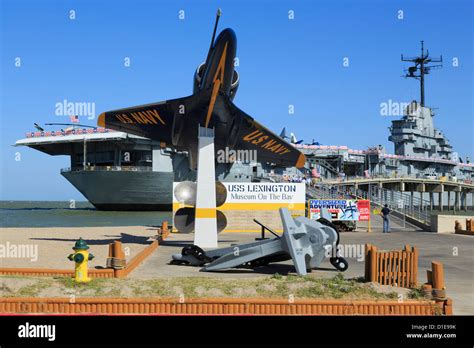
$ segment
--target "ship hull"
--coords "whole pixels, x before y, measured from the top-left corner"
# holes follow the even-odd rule
[[[172,194],[173,172],[118,171],[66,171],[61,174],[99,210],[116,211],[171,211],[172,207]]]

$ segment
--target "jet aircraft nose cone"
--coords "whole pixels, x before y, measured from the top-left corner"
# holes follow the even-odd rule
[[[222,41],[226,42],[230,41],[235,43],[237,41],[236,36],[236,35],[233,29],[229,28],[225,28],[227,29],[222,30],[218,36],[216,40],[216,43],[222,40]]]

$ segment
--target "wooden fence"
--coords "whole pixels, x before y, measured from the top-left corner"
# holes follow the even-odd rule
[[[367,281],[380,283],[382,285],[395,285],[399,287],[412,288],[417,286],[418,262],[418,249],[415,247],[411,248],[409,245],[405,245],[404,249],[391,251],[387,250],[378,250],[377,247],[370,244],[365,244],[365,280]]]
[[[397,300],[387,300],[383,301],[373,300],[368,301],[340,299],[329,300],[317,299],[306,299],[296,300],[291,303],[287,299],[261,298],[214,298],[189,299],[181,303],[179,299],[159,298],[75,298],[74,303],[68,298],[15,298],[0,298],[0,314],[8,313],[23,314],[94,314],[104,315],[131,314],[186,315],[444,315],[452,315],[452,299],[439,302],[428,300],[406,300],[401,302]]]

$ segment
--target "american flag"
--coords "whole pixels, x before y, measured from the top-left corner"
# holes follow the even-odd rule
[[[77,115],[73,116],[70,116],[70,122],[73,123],[79,123],[79,119]]]

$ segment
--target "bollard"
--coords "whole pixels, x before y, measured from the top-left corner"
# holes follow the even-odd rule
[[[432,283],[433,289],[443,289],[445,288],[444,277],[444,273],[443,264],[439,262],[433,260],[432,265]]]
[[[455,220],[455,228],[454,226],[455,231],[463,230],[462,229],[461,223],[457,220]]]
[[[427,270],[427,284],[433,285],[432,276],[432,272],[431,270]]]
[[[115,269],[124,269],[126,264],[125,255],[122,249],[122,245],[121,241],[115,240],[113,246],[113,253],[114,257],[112,259],[112,267]]]
[[[444,281],[444,273],[443,264],[434,260],[432,263],[432,294],[433,298],[437,301],[444,301],[447,297],[446,293],[446,289]]]
[[[369,281],[370,281],[370,268],[369,251],[372,247],[371,245],[366,243],[365,246],[365,264],[364,277],[366,282]]]
[[[428,298],[432,296],[432,285],[428,283],[424,283],[422,287],[422,291],[425,297],[429,297]]]
[[[122,245],[121,241],[116,240],[114,243],[114,249],[113,247],[114,257],[117,258],[121,259],[125,258],[125,257],[124,253],[122,249]]]
[[[448,298],[444,303],[444,314],[447,315],[453,315],[452,300],[453,299]]]
[[[468,231],[473,232],[474,230],[474,226],[473,222],[471,218],[467,218],[466,221],[466,231]]]
[[[168,221],[166,220],[162,222],[161,229],[161,234],[162,238],[166,238],[167,237],[169,233],[169,230]]]
[[[370,250],[369,248],[370,268],[369,272],[370,276],[370,281],[373,282],[377,282],[377,247],[375,246],[371,246]]]
[[[106,268],[113,268],[114,249],[114,243],[109,243],[108,258],[107,256],[106,263]]]

